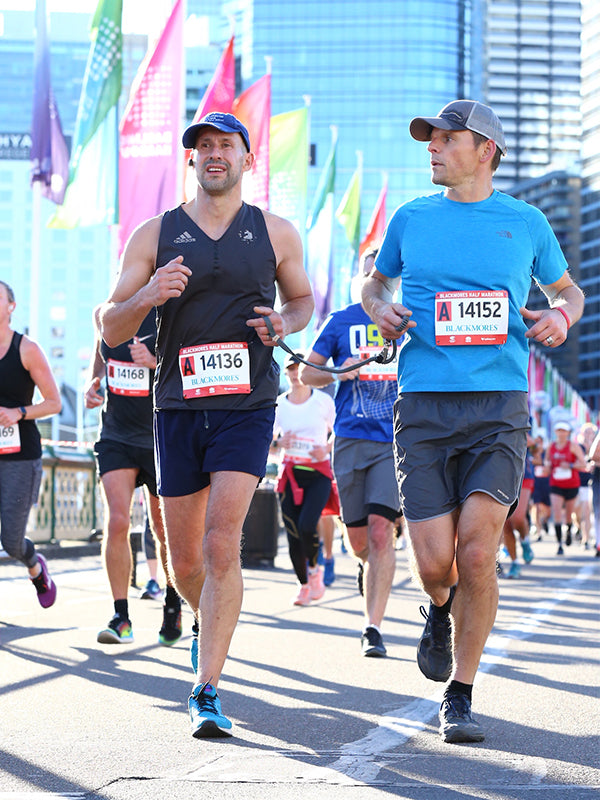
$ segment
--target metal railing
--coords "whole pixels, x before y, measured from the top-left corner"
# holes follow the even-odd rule
[[[103,504],[96,472],[96,464],[92,451],[44,444],[42,457],[43,473],[38,502],[32,509],[29,517],[27,535],[35,542],[53,542],[61,540],[88,540],[103,524]],[[132,505],[132,527],[143,526],[144,512],[140,498],[137,492]]]

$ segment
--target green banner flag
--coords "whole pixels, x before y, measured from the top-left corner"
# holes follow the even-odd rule
[[[361,174],[362,170],[360,165],[353,175],[346,191],[336,211],[336,217],[343,227],[346,233],[346,236],[354,252],[358,253],[360,238],[360,205],[361,183]]]
[[[79,226],[98,224],[114,224],[117,220],[117,168],[118,134],[117,106],[122,84],[122,37],[121,24],[123,0],[100,0],[92,21],[90,34],[91,44],[78,109],[70,161],[69,180],[64,202],[47,225],[52,228],[73,228]]]
[[[270,171],[269,206],[271,211],[291,221],[303,236],[305,226],[307,194],[308,168],[308,109],[305,107],[273,116],[270,121]]]

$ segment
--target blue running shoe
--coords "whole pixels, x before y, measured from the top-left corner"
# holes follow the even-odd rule
[[[511,564],[509,571],[506,577],[510,579],[515,579],[519,577],[521,572],[521,567],[519,563],[514,560]]]
[[[149,579],[146,585],[140,593],[140,599],[144,599],[161,600],[163,596],[163,592],[155,579]]]
[[[199,630],[198,620],[195,620],[192,627],[192,639],[190,647],[190,658],[193,671],[196,676],[198,669],[198,650],[199,646],[198,642]]]
[[[524,563],[528,564],[532,562],[534,558],[534,554],[531,546],[529,542],[523,540],[522,545],[522,552]]]
[[[330,558],[324,558],[323,561],[324,566],[323,581],[325,586],[331,586],[335,579],[334,566],[334,558],[332,557]]]
[[[188,701],[188,705],[191,721],[192,737],[197,738],[204,738],[227,737],[231,736],[232,722],[222,714],[221,704],[215,688],[209,683],[194,686]]]

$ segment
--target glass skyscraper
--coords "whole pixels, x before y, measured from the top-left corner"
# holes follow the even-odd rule
[[[509,154],[496,175],[496,187],[507,190],[515,183],[537,177],[554,170],[572,170],[579,165],[581,138],[581,114],[580,91],[581,69],[580,43],[581,29],[581,1],[574,0],[487,0],[485,18],[485,100],[495,109],[503,123]]]
[[[584,0],[582,7],[582,96],[583,128],[582,151],[581,236],[580,283],[586,295],[586,307],[584,316],[579,324],[580,360],[579,386],[582,396],[596,411],[600,410],[600,8],[596,0]]]
[[[272,59],[272,114],[277,114],[303,106],[305,96],[310,97],[311,166],[309,172],[308,208],[331,145],[331,126],[338,128],[335,203],[339,203],[357,166],[357,151],[362,152],[361,236],[364,234],[382,186],[384,172],[388,178],[387,217],[400,204],[417,196],[436,192],[430,180],[429,158],[425,145],[409,138],[408,125],[413,116],[436,114],[448,101],[465,96],[481,97],[482,0],[349,0],[291,0],[285,4],[277,0],[223,0],[221,14],[235,20],[236,53],[241,59],[241,76],[244,90],[266,72],[266,56]],[[343,228],[335,224],[335,305],[348,303],[350,274],[357,264],[349,263],[349,251]],[[193,4],[207,15],[214,4],[202,2]]]
[[[236,48],[241,55],[244,89],[265,73],[265,57],[272,57],[272,114],[276,114],[302,106],[304,96],[310,96],[311,138],[314,156],[313,189],[330,148],[332,124],[338,128],[338,178],[335,192],[341,197],[357,164],[356,150],[363,152],[363,231],[380,189],[382,171],[389,173],[388,209],[420,194],[432,192],[428,157],[423,144],[412,141],[408,133],[409,119],[420,114],[434,114],[451,99],[480,94],[482,38],[480,0],[356,0],[291,0],[285,4],[275,0],[224,0],[222,12],[236,17]]]

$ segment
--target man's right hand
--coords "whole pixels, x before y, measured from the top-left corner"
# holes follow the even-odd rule
[[[94,377],[90,382],[85,391],[84,398],[85,407],[89,409],[97,407],[102,405],[104,400],[103,396],[99,392],[101,384],[100,378]]]
[[[403,324],[403,317],[412,317],[412,312],[399,303],[387,303],[382,301],[372,306],[370,315],[377,326],[382,337],[388,340],[394,340],[400,338],[407,330],[416,326],[416,322],[409,320],[408,324]]]
[[[348,372],[342,373],[336,373],[336,376],[339,381],[355,380],[355,379],[359,378],[359,371],[362,364],[362,360],[361,359],[350,356],[339,366],[342,368],[346,368],[355,364],[357,367],[355,371]]]
[[[177,257],[155,271],[147,285],[146,289],[148,298],[154,306],[162,306],[168,299],[179,297],[186,288],[191,271],[183,262],[183,256],[177,256]]]

